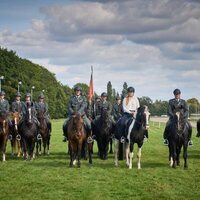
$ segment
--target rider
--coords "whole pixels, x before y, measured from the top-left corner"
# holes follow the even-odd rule
[[[107,110],[107,111],[110,116],[110,120],[111,120],[114,126],[115,123],[113,117],[111,116],[112,110],[112,106],[110,102],[108,101],[107,100],[107,93],[103,92],[101,95],[100,101],[97,102],[95,108],[95,118],[94,123],[95,125],[97,120],[98,121],[100,117],[103,110]]]
[[[132,123],[131,124],[129,128],[127,127],[128,125],[129,120],[132,118],[136,118],[137,110],[140,106],[140,104],[138,99],[135,95],[135,89],[133,87],[129,87],[127,90],[128,94],[127,95],[123,100],[122,106],[123,108],[123,115],[121,119],[121,121],[123,125],[123,136],[121,138],[121,142],[124,142],[125,139],[127,139],[129,133],[130,135],[130,131],[133,128],[134,122]]]
[[[26,93],[25,100],[26,101],[22,103],[22,110],[23,116],[22,114],[22,119],[19,124],[20,124],[20,127],[25,118],[26,117],[27,107],[28,103],[30,105],[33,111],[33,118],[37,126],[37,130],[39,130],[40,124],[36,116],[36,111],[34,103],[31,101],[31,95],[30,93]],[[39,132],[37,132],[37,139],[42,139],[41,134],[40,136]]]
[[[123,110],[122,111],[121,97],[119,96],[116,97],[116,102],[113,107],[113,116],[116,123],[120,118],[121,118]]]
[[[8,116],[9,112],[9,107],[10,109],[9,103],[5,98],[5,93],[6,92],[2,91],[0,93],[0,113],[6,113]],[[8,117],[7,121],[8,119],[9,131],[10,129],[9,133],[10,132],[12,127],[12,123],[10,119]],[[11,133],[9,136],[9,139],[12,139]]]
[[[181,99],[181,93],[180,89],[175,89],[173,93],[175,97],[176,98],[172,98],[174,99],[169,100],[168,109],[168,113],[169,119],[166,125],[166,127],[163,135],[164,139],[164,145],[168,145],[169,144],[167,138],[167,130],[171,122],[172,119],[173,121],[174,114],[182,108],[184,111],[184,118],[190,130],[192,127],[188,120],[189,112],[188,106],[185,100]],[[188,145],[191,146],[193,145],[193,143],[191,139],[191,135],[190,134]]]
[[[15,96],[15,98],[16,96],[15,101],[12,102],[11,109],[13,113],[17,112],[21,114],[22,116],[22,106],[21,95],[18,91]]]
[[[76,86],[74,89],[75,95],[73,95],[70,99],[68,107],[68,116],[63,125],[63,135],[64,137],[63,142],[66,142],[67,138],[67,126],[68,122],[71,118],[71,117],[74,113],[78,113],[82,115],[83,115],[83,119],[87,134],[87,135],[91,135],[91,122],[87,117],[85,113],[85,111],[87,104],[85,97],[81,94],[82,90],[83,89],[79,86]]]
[[[43,113],[44,115],[44,117],[47,123],[49,130],[50,136],[51,134],[51,123],[49,117],[48,108],[48,104],[44,101],[45,97],[44,94],[41,93],[38,98],[38,102],[36,103],[35,108],[38,114],[39,111]]]

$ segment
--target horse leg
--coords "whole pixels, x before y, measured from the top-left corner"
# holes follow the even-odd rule
[[[187,159],[187,151],[188,145],[188,141],[186,141],[183,146],[183,151],[184,165],[184,169],[187,169],[188,168]]]
[[[10,141],[11,145],[11,155],[14,156],[14,138]]]
[[[39,155],[41,155],[42,149],[42,142],[43,141],[39,140]]]
[[[180,156],[181,148],[181,144],[177,149],[177,157],[176,162],[177,160],[177,166],[180,166]]]
[[[115,166],[118,167],[118,158],[119,144],[119,140],[115,139],[114,142],[115,150],[114,155],[115,153]]]
[[[18,148],[17,153],[17,157],[20,157],[21,151],[21,145],[19,140],[17,140],[17,150]]]
[[[173,165],[173,156],[171,144],[169,141],[169,147],[168,145],[169,151],[169,155],[170,167],[174,166]]]
[[[73,167],[73,150],[70,140],[68,144],[68,148],[70,155],[70,167]]]
[[[5,136],[3,143],[3,159],[2,159],[4,163],[6,160],[6,150],[7,142],[7,138]]]
[[[27,160],[28,156],[27,158],[27,146],[26,141],[27,140],[23,139],[23,148],[24,160]]]
[[[129,147],[130,145],[129,150],[129,154],[128,152],[129,158],[129,169],[132,169],[132,162],[134,153],[133,152],[133,143],[130,143]]]
[[[39,141],[37,139],[36,146],[36,156],[39,156],[39,149],[38,151],[39,147]]]
[[[43,146],[44,152],[43,150],[44,157],[46,154],[46,150],[47,142],[46,138],[43,138]]]
[[[127,167],[129,167],[129,163],[130,163],[129,159],[130,145],[129,143],[124,143],[127,145],[125,145],[126,159],[126,163]]]
[[[94,142],[90,143],[86,146],[88,146],[89,160],[89,163],[92,164],[92,155],[93,147],[93,143]]]
[[[47,144],[47,154],[49,155],[50,154],[49,150],[50,142],[50,135],[48,135]]]
[[[78,168],[79,167],[80,169],[81,163],[80,161],[81,157],[82,143],[82,141],[78,143],[77,152]]]
[[[138,147],[138,155],[137,153],[138,161],[138,169],[141,169],[141,154],[142,148],[140,147]]]
[[[175,168],[176,168],[177,152],[176,151],[176,144],[173,144],[172,147],[173,160],[173,164],[172,167]]]
[[[109,142],[110,144],[110,149],[109,153],[112,154],[113,154],[113,148],[112,147],[113,141],[111,137]]]

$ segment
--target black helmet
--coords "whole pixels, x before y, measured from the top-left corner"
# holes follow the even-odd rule
[[[117,95],[116,100],[121,100],[121,98],[122,97],[118,96]]]
[[[17,97],[21,97],[21,96],[20,92],[17,92],[15,96]]]
[[[0,96],[5,96],[5,92],[3,91],[1,91],[0,94]]]
[[[105,92],[104,91],[101,95],[101,97],[107,97],[107,93]]]
[[[133,87],[128,87],[127,91],[129,92],[133,92],[134,94],[135,90]]]
[[[82,91],[82,88],[79,86],[75,86],[74,89],[74,91]]]
[[[30,93],[26,93],[26,96],[24,97],[31,97],[31,94]]]
[[[1,91],[0,94],[0,96],[5,96],[6,93],[3,91]]]
[[[175,95],[181,94],[181,93],[180,89],[175,89],[173,92],[174,96]]]
[[[44,94],[41,93],[38,98],[40,99],[44,99],[45,98]]]

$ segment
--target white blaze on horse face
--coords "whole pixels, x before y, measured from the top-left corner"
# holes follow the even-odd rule
[[[15,124],[15,129],[18,130],[17,123],[17,118],[15,116],[14,120]]]
[[[178,121],[178,131],[180,128],[179,122],[180,118],[180,112],[176,112],[176,114]]]
[[[28,108],[29,116],[29,121],[31,121],[31,108]]]

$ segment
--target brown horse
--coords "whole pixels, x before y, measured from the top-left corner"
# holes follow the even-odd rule
[[[22,146],[21,143],[21,136],[19,132],[19,122],[21,118],[21,114],[19,112],[16,112],[12,113],[12,125],[13,123],[12,131],[12,135],[11,146],[12,150],[12,154],[13,156],[16,151],[16,146],[17,148],[17,157],[20,157],[22,151],[21,146]]]
[[[41,153],[41,142],[42,144],[43,142],[44,155],[49,154],[50,137],[50,131],[46,120],[45,117],[44,113],[40,111],[40,112],[37,113],[37,116],[38,120],[40,123],[39,133],[40,133],[42,137],[42,143],[41,141],[41,140],[37,140],[36,151],[36,155],[42,154]],[[47,147],[47,151],[46,153],[46,149]]]
[[[6,161],[6,157],[5,152],[6,154],[6,148],[8,139],[9,131],[9,127],[7,119],[7,115],[8,117],[7,113],[4,112],[0,114],[0,152],[2,152],[3,156],[2,160],[5,161]]]
[[[81,163],[80,163],[82,147],[83,147],[85,144],[88,149],[89,157],[89,163],[92,164],[92,147],[93,143],[91,141],[91,143],[87,141],[87,136],[86,131],[84,127],[83,116],[78,113],[74,113],[68,124],[68,128],[67,130],[69,143],[70,155],[70,167],[72,167],[75,165],[76,161],[77,158],[78,162],[78,167],[80,167]],[[87,142],[87,146],[86,144]]]

